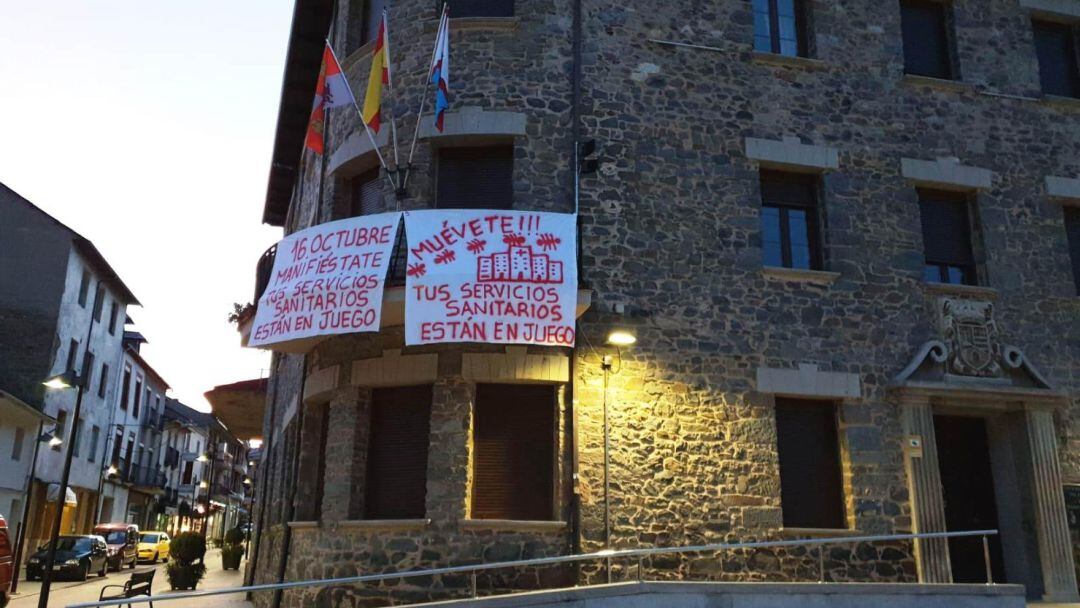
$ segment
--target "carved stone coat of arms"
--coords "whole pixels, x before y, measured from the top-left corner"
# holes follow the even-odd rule
[[[989,302],[943,298],[939,303],[940,327],[944,341],[949,349],[946,367],[948,372],[959,375],[981,377],[998,377],[1002,371],[999,364],[1001,352],[997,326],[993,316],[993,304]]]

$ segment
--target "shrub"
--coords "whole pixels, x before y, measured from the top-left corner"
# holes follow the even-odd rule
[[[243,543],[245,534],[239,527],[228,530],[225,534],[224,539],[224,546],[227,547],[231,545],[239,545]]]
[[[194,590],[205,574],[206,570],[206,565],[200,562],[195,564],[183,564],[175,560],[170,560],[166,567],[166,573],[172,589],[190,589]]]
[[[191,564],[197,561],[201,561],[205,557],[206,549],[206,543],[204,538],[200,534],[193,532],[185,532],[178,535],[171,540],[170,547],[170,555],[175,559],[182,564]]]

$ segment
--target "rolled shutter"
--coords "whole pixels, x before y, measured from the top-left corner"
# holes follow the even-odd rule
[[[514,17],[514,0],[448,0],[450,15],[455,18],[464,17]],[[439,12],[442,8],[442,1],[438,1],[435,6]]]
[[[901,23],[905,73],[943,79],[953,79],[951,53],[949,46],[948,19],[945,3],[932,0],[902,0],[901,5]]]
[[[553,518],[555,404],[553,387],[541,385],[478,385],[474,417],[472,519],[549,520]]]
[[[762,170],[760,177],[762,198],[763,204],[778,206],[815,207],[816,203],[817,176],[812,174],[802,174],[769,170]]]
[[[934,263],[968,267],[974,264],[970,231],[970,221],[967,195],[960,193],[919,189],[920,211],[926,259],[928,263]]]
[[[351,204],[350,215],[354,217],[364,215],[369,215],[381,212],[383,208],[382,191],[379,176],[379,168],[375,167],[353,179],[351,185]]]
[[[501,145],[497,146],[443,148],[439,150],[438,160],[437,207],[445,209],[511,209],[513,197],[513,145]]]
[[[430,385],[376,389],[372,393],[371,415],[365,492],[364,519],[416,519],[425,517],[426,480],[432,389]]]

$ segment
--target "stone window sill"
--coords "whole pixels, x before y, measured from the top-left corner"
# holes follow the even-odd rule
[[[315,528],[319,526],[319,522],[315,521],[292,521],[287,524],[289,528],[296,529],[304,529]]]
[[[826,285],[834,283],[841,276],[839,272],[816,270],[797,269],[781,267],[766,266],[762,268],[763,275],[772,279],[794,282],[804,282],[821,284]]]
[[[794,67],[821,70],[830,67],[827,63],[821,60],[802,56],[794,56],[758,51],[752,51],[751,58],[754,62],[777,66]]]
[[[1045,103],[1052,106],[1080,110],[1080,99],[1077,98],[1046,94],[1040,99]]]
[[[962,91],[973,91],[977,89],[973,83],[956,80],[952,80],[909,74],[904,74],[902,80],[905,83],[918,86],[924,86],[941,90]]]
[[[340,521],[335,524],[337,528],[346,528],[375,531],[399,531],[422,530],[431,524],[431,519],[388,519],[386,520],[346,520]]]
[[[785,537],[798,539],[809,538],[852,537],[861,535],[863,531],[851,529],[811,528],[785,527],[780,529],[780,534]]]
[[[534,533],[556,533],[564,531],[568,524],[563,521],[506,520],[494,519],[461,519],[458,526],[463,530],[486,531],[504,531]]]
[[[983,286],[956,284],[924,282],[923,285],[926,291],[933,294],[957,296],[990,300],[997,300],[999,291],[991,287]]]

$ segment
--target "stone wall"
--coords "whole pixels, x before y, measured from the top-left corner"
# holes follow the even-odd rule
[[[838,397],[847,529],[867,534],[904,533],[913,526],[900,415],[889,385],[923,343],[936,336],[934,306],[943,292],[922,282],[923,246],[915,183],[903,175],[901,158],[931,161],[947,156],[992,173],[989,186],[976,193],[986,288],[949,293],[993,302],[1003,341],[1017,346],[1071,402],[1055,410],[1063,478],[1079,482],[1080,308],[1072,283],[1060,205],[1044,196],[1044,177],[1080,175],[1080,105],[1040,98],[1029,17],[1011,0],[955,4],[961,82],[944,83],[904,76],[897,4],[810,2],[814,58],[790,60],[753,53],[751,3],[694,0],[667,5],[584,1],[584,134],[600,144],[601,169],[581,182],[581,283],[593,292],[593,306],[581,320],[570,385],[576,430],[580,536],[489,532],[471,537],[459,528],[468,499],[469,384],[460,376],[462,352],[500,352],[480,346],[403,349],[402,354],[438,354],[438,372],[433,419],[428,494],[429,529],[408,533],[327,527],[355,509],[355,476],[362,467],[362,434],[346,435],[342,416],[363,411],[362,392],[331,404],[327,483],[320,526],[295,532],[290,578],[566,551],[578,540],[582,550],[789,538],[782,525],[773,394],[758,388],[758,369],[798,370],[803,365],[858,378],[858,394]],[[570,0],[517,2],[518,16],[509,20],[455,21],[452,112],[474,107],[525,115],[525,136],[515,137],[514,207],[570,211]],[[759,159],[748,156],[746,138],[797,142],[836,150],[821,177],[825,274],[764,272],[760,228]],[[325,160],[308,156],[294,195],[289,230],[344,215],[350,176],[375,163],[370,156],[341,157],[362,135],[347,111],[334,110]],[[801,581],[819,578],[817,549],[790,549],[646,560],[649,578],[676,579]],[[409,141],[430,46],[437,20],[433,3],[405,1],[391,9],[400,140]],[[917,577],[910,544],[830,545],[825,564],[826,580],[913,581]],[[328,339],[306,358],[309,373],[339,364],[345,385],[350,362],[402,348],[400,327],[375,335]],[[434,194],[432,150],[450,139],[432,138],[419,144],[408,198],[397,202],[386,188],[385,209],[429,207]],[[610,540],[604,524],[603,408],[610,414]],[[368,60],[362,48],[343,61],[352,83],[366,83]],[[618,351],[602,344],[613,326],[633,329],[638,344]],[[457,592],[459,581],[432,581],[423,588],[401,587],[402,596]],[[384,591],[333,590],[349,604],[365,603]],[[603,567],[584,565],[579,580],[603,580]],[[613,564],[613,578],[632,577],[637,564]],[[659,45],[650,38],[708,46],[717,51]],[[337,155],[338,172],[324,180],[317,173]],[[341,2],[337,31],[346,31],[351,11]],[[616,358],[605,383],[601,355]],[[563,498],[568,520],[576,514],[569,491]],[[266,436],[282,433],[280,424],[270,420]],[[299,390],[295,370],[282,383]]]

